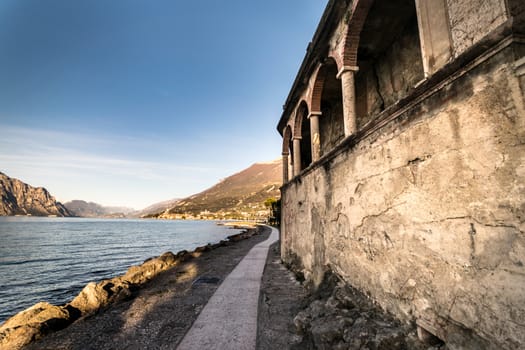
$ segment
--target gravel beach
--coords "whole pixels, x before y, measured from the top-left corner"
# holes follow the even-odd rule
[[[260,234],[203,252],[201,256],[190,260],[164,272],[140,288],[130,300],[115,304],[95,314],[78,320],[65,329],[48,335],[24,347],[24,349],[76,349],[81,350],[140,349],[174,349],[197,317],[199,313],[222,281],[254,245],[268,239],[270,228],[262,228]]]

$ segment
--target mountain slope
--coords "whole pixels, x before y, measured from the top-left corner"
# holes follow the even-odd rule
[[[265,218],[269,213],[263,202],[269,198],[278,198],[280,194],[280,188],[282,180],[282,162],[279,160],[266,163],[256,163],[248,168],[225,179],[214,186],[200,193],[181,200],[174,206],[157,217],[164,218],[171,218],[194,217],[227,219],[232,218],[244,219],[249,218]]]
[[[59,216],[64,217],[74,215],[60,203],[55,200],[46,189],[41,187],[35,188],[17,179],[11,178],[0,172],[0,216],[24,215],[43,216]]]
[[[180,201],[180,199],[171,199],[169,200],[164,201],[156,203],[155,203],[139,211],[135,212],[131,214],[133,217],[143,217],[148,216],[153,214],[157,214],[166,210],[176,205],[176,203]]]

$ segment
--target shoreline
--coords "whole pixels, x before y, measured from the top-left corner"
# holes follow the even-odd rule
[[[184,250],[175,254],[167,252],[157,257],[147,259],[140,265],[131,266],[124,275],[101,281],[97,283],[93,282],[88,283],[74,299],[63,305],[57,306],[46,303],[39,303],[11,317],[0,326],[0,349],[20,349],[30,343],[40,339],[45,340],[45,335],[50,336],[63,329],[76,324],[112,309],[120,304],[132,302],[145,289],[151,289],[152,285],[158,284],[157,277],[187,265],[198,265],[207,260],[209,255],[223,247],[233,248],[244,241],[253,241],[248,239],[253,237],[264,236],[265,229],[261,227],[245,230],[240,233],[229,236],[220,242],[199,247],[190,252]]]
[[[154,220],[28,217],[0,217],[0,240],[3,240],[0,272],[3,276],[0,280],[4,286],[0,300],[0,325],[14,315],[41,301],[46,301],[55,305],[63,305],[70,301],[91,281],[97,282],[124,274],[130,266],[142,264],[148,258],[158,256],[167,251],[177,252],[181,250],[193,251],[196,247],[218,242],[233,234],[242,232],[218,225],[213,221],[160,221]]]

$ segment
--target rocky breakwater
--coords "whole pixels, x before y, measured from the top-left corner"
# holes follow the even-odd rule
[[[117,303],[133,298],[139,288],[161,273],[191,259],[199,258],[202,254],[222,246],[227,246],[239,241],[252,237],[260,232],[260,228],[255,228],[230,236],[225,241],[196,248],[193,252],[181,251],[176,254],[167,252],[157,257],[146,260],[143,264],[130,267],[124,275],[98,282],[92,282],[86,285],[82,291],[70,302],[64,305],[56,306],[45,302],[41,302],[13,316],[0,326],[0,350],[11,350],[21,349],[24,345],[41,338],[47,334],[63,329],[79,319],[92,315]]]

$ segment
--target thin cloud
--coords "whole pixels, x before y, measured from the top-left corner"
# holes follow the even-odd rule
[[[33,185],[46,187],[62,199],[73,199],[92,194],[98,198],[84,198],[90,200],[98,200],[104,203],[114,203],[116,198],[123,196],[122,192],[133,192],[144,198],[144,202],[137,201],[136,207],[152,204],[146,199],[150,192],[156,192],[156,198],[168,198],[189,195],[214,183],[216,179],[224,176],[226,170],[197,164],[187,164],[170,160],[156,160],[133,158],[132,146],[143,147],[135,139],[126,137],[104,138],[104,137],[53,131],[3,126],[0,131],[0,170],[29,183]],[[130,149],[130,156],[125,156],[112,154],[112,150],[115,145]],[[114,190],[104,191],[104,198],[100,192],[101,184],[113,183]],[[65,185],[71,182],[69,193],[61,193],[59,183]],[[73,183],[79,183],[76,189]]]

